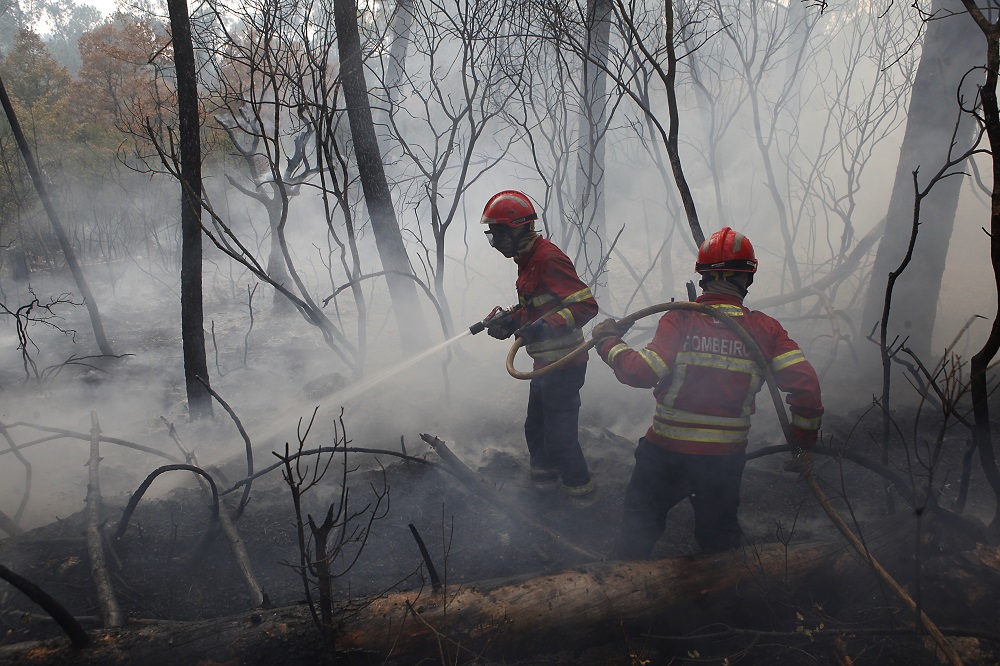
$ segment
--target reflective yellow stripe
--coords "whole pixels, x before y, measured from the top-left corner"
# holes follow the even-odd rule
[[[733,431],[729,430],[719,430],[706,428],[686,427],[666,424],[654,419],[652,428],[655,433],[663,437],[688,441],[733,444],[740,443],[746,439],[748,430]]]
[[[780,355],[771,360],[771,368],[773,372],[777,372],[797,363],[802,362],[806,360],[801,350],[796,349]]]
[[[562,299],[562,303],[566,305],[585,301],[593,298],[592,293],[588,286]]]
[[[809,419],[793,412],[791,414],[790,422],[797,427],[807,430],[817,430],[820,428],[822,419],[820,417]]]
[[[638,350],[638,353],[649,366],[657,378],[661,379],[669,373],[669,367],[657,353],[647,348]]]
[[[757,375],[761,373],[754,359],[746,359],[709,353],[689,351],[682,351],[677,354],[675,365],[684,364],[739,372],[750,375]]]
[[[719,304],[715,305],[709,305],[710,308],[717,310],[730,317],[743,316],[744,314],[743,308],[740,306],[729,304]]]
[[[567,307],[555,313],[555,316],[562,318],[567,328],[572,328],[575,323],[575,319],[571,312]]]
[[[733,417],[719,416],[690,412],[658,404],[656,408],[655,417],[660,419],[688,423],[693,427],[702,426],[713,426],[749,430],[751,423],[750,415]]]
[[[611,349],[607,355],[606,362],[608,365],[613,367],[616,357],[621,353],[631,348],[623,342],[615,345]]]

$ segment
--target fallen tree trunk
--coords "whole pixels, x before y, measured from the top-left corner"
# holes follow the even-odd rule
[[[656,631],[684,634],[710,623],[726,623],[736,626],[759,626],[777,622],[794,623],[794,606],[772,602],[787,599],[808,588],[809,598],[831,598],[866,594],[877,584],[866,563],[840,540],[792,546],[770,544],[707,556],[673,558],[656,561],[595,563],[554,574],[442,588],[440,595],[424,590],[395,593],[343,607],[331,656],[304,606],[251,612],[225,618],[195,622],[154,624],[99,633],[89,649],[72,651],[67,640],[0,647],[0,664],[169,664],[232,660],[241,664],[314,663],[329,656],[345,662],[412,663],[422,658],[459,664],[478,654],[502,659],[606,643],[622,637]],[[888,568],[899,568],[912,554],[912,538],[898,519],[892,528],[876,529],[868,543]]]

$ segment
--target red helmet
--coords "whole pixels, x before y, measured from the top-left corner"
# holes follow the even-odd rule
[[[497,224],[515,228],[524,226],[538,217],[531,202],[526,195],[518,191],[506,190],[493,195],[487,203],[484,209],[481,224],[493,225]]]
[[[753,247],[748,238],[728,227],[724,227],[702,243],[699,249],[695,271],[701,273],[712,271],[727,271],[749,273],[754,274],[758,268]]]

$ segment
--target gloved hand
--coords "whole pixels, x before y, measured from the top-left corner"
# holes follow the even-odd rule
[[[540,319],[516,331],[516,335],[524,340],[525,344],[531,344],[552,337],[553,330],[549,324],[544,319]]]
[[[518,324],[513,317],[507,315],[492,323],[487,328],[487,332],[489,336],[500,340],[504,340],[510,337],[518,328]]]
[[[610,337],[622,337],[631,327],[632,323],[623,324],[612,318],[608,318],[594,326],[591,336],[593,340],[598,340]]]
[[[784,469],[786,471],[798,473],[801,477],[811,473],[812,469],[812,451],[809,449],[800,449],[795,454],[793,458],[785,464]]]

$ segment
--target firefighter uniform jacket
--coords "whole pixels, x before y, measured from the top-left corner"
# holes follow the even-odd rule
[[[652,341],[642,350],[634,350],[617,338],[606,339],[598,345],[598,352],[622,383],[641,388],[653,387],[657,403],[653,423],[645,436],[649,442],[671,452],[705,455],[730,455],[745,451],[751,416],[755,410],[755,397],[765,381],[760,369],[737,334],[707,314],[675,309],[662,316]],[[786,399],[791,412],[792,446],[811,449],[815,444],[823,410],[818,376],[798,346],[775,319],[763,313],[746,309],[736,297],[712,293],[700,296],[695,301],[735,318],[758,344],[769,362],[779,389],[788,394]]]
[[[585,341],[581,328],[597,314],[598,306],[589,288],[579,277],[571,260],[549,240],[538,236],[529,252],[515,259],[518,266],[516,288],[522,309],[513,314],[521,326],[530,323],[542,317],[552,332],[551,337],[528,344],[525,349],[534,360],[534,368],[538,369],[554,362]],[[569,363],[569,367],[586,363],[589,356],[582,354]]]

